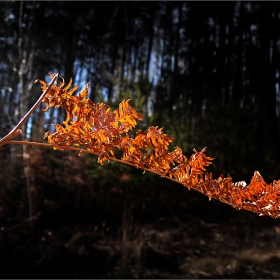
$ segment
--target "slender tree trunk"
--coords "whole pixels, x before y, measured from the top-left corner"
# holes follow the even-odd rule
[[[244,49],[243,46],[244,42],[243,37],[244,28],[243,24],[244,18],[244,2],[239,2],[240,7],[239,10],[239,16],[238,37],[238,41],[236,57],[237,64],[236,73],[235,84],[234,99],[234,103],[236,107],[236,109],[240,109],[244,106],[243,101],[243,65],[244,67],[243,60],[243,53]]]
[[[150,27],[151,29],[149,38],[148,51],[147,56],[146,71],[147,76],[149,71],[150,65],[151,55],[152,51],[154,36],[154,22],[152,22]],[[153,15],[152,16],[153,18]]]
[[[19,77],[19,96],[20,96],[19,100],[20,108],[19,107],[20,115],[21,120],[27,111],[28,103],[30,96],[31,82],[25,89],[24,77],[31,68],[32,67],[34,52],[35,51],[31,50],[29,56],[27,53],[27,43],[23,35],[22,29],[23,23],[22,21],[23,17],[23,11],[24,3],[22,0],[20,3],[19,25],[18,46],[19,62],[17,70],[16,70]],[[28,200],[28,213],[30,219],[33,215],[32,190],[31,192],[33,178],[32,177],[30,167],[28,147],[26,145],[22,145],[23,168],[24,174],[27,194]],[[26,123],[22,127],[22,140],[27,140],[26,131]]]

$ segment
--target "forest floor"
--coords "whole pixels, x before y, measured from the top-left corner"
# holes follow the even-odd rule
[[[250,213],[233,210],[231,218],[225,222],[210,221],[209,217],[192,215],[187,217],[187,222],[182,222],[177,215],[157,219],[155,222],[141,225],[131,221],[128,214],[122,226],[116,227],[107,223],[96,225],[90,225],[82,221],[73,224],[64,222],[59,226],[57,222],[51,223],[50,219],[55,219],[56,211],[41,215],[35,220],[7,230],[2,230],[0,237],[1,271],[0,278],[169,278],[249,278],[267,279],[280,278],[280,222],[267,217],[261,218]],[[69,211],[70,218],[73,212]]]
[[[68,152],[51,162],[45,155],[34,163],[35,176],[34,205],[35,218],[31,221],[25,216],[28,210],[24,185],[18,177],[2,176],[0,182],[2,186],[0,200],[0,259],[1,263],[0,278],[140,278],[192,279],[211,278],[222,279],[231,278],[280,279],[280,220],[258,215],[244,210],[239,211],[231,207],[194,191],[189,191],[181,185],[147,174],[143,175],[143,171],[111,163],[103,168],[96,164],[92,166],[86,162],[86,157],[82,160]],[[83,167],[80,162],[87,165]]]

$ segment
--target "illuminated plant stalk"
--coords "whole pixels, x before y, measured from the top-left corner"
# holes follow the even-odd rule
[[[44,90],[42,94],[33,106],[25,115],[16,126],[12,129],[10,133],[9,133],[0,140],[0,147],[6,144],[10,144],[11,139],[22,133],[21,129],[20,128],[27,120],[30,116],[37,108],[40,104],[45,96],[56,81],[59,75],[60,74],[55,74],[57,75],[54,75],[50,83],[46,89]],[[26,144],[30,142],[25,141],[20,141],[21,143],[19,144]]]
[[[48,87],[44,81],[36,80],[42,84],[43,93],[31,109],[9,134],[0,140],[0,146],[7,144],[16,144],[51,147],[56,150],[72,150],[79,151],[79,156],[82,152],[98,155],[98,162],[102,165],[106,162],[111,160],[140,168],[181,184],[189,189],[193,189],[207,195],[209,199],[214,198],[232,206],[237,209],[249,210],[260,215],[267,215],[274,218],[280,217],[280,180],[269,184],[265,183],[260,173],[256,171],[248,187],[244,181],[233,183],[230,176],[223,178],[222,174],[218,179],[213,179],[211,173],[206,172],[205,167],[211,164],[213,159],[205,155],[206,147],[199,152],[194,149],[194,153],[188,158],[182,154],[182,150],[177,146],[172,152],[167,149],[173,138],[163,133],[163,128],[150,126],[146,131],[138,130],[134,138],[127,133],[134,130],[138,120],[142,120],[143,116],[129,105],[129,100],[123,100],[119,105],[119,109],[112,112],[109,106],[104,103],[97,104],[86,98],[88,91],[88,86],[77,95],[73,95],[79,86],[72,87],[72,79],[66,86],[63,78],[56,74],[49,73],[52,79]],[[41,102],[46,103],[45,111],[52,107],[59,107],[65,110],[67,115],[66,120],[61,124],[54,124],[56,132],[47,132],[44,137],[48,139],[48,143],[11,140],[21,132],[20,127],[35,110]],[[114,150],[122,151],[122,158],[116,158]]]

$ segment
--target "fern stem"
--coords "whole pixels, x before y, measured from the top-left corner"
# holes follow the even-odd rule
[[[26,121],[29,117],[37,108],[40,104],[42,100],[45,96],[51,87],[57,79],[59,75],[58,72],[53,78],[52,80],[46,89],[42,94],[40,97],[33,106],[25,115],[13,129],[5,136],[0,140],[0,146],[2,146],[6,144],[6,142],[18,135],[22,133],[22,132],[20,129],[20,128]]]
[[[5,143],[6,144],[11,144],[28,145],[44,147],[58,148],[62,148],[65,150],[70,150],[88,153],[91,154],[98,156],[98,154],[99,153],[86,150],[80,148],[76,148],[71,146],[63,146],[55,145],[47,143],[34,142],[30,141],[24,141],[10,140]],[[145,167],[139,167],[144,170],[158,175],[164,178],[168,179],[177,183],[181,183],[179,181],[156,171]],[[111,161],[113,161],[139,168],[137,166],[131,163],[112,157],[107,158]],[[194,185],[191,188],[205,195],[205,193]],[[230,203],[224,200],[221,200],[218,198],[213,197],[214,199],[222,201],[224,203],[232,206]]]

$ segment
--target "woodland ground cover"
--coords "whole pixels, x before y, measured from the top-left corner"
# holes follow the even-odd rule
[[[1,192],[1,260],[2,266],[1,277],[6,278],[120,278],[124,277],[131,278],[279,278],[279,259],[280,227],[279,220],[266,217],[261,217],[246,211],[238,211],[229,206],[213,200],[209,202],[207,197],[193,191],[189,191],[181,185],[172,182],[168,183],[154,175],[144,174],[139,170],[113,163],[100,167],[96,162],[96,158],[85,156],[79,157],[71,151],[66,151],[58,155],[57,152],[36,148],[31,151],[32,169],[37,188],[34,194],[34,205],[37,216],[35,220],[23,223],[22,212],[26,212],[28,205],[23,203],[21,190],[23,186],[22,180],[16,177],[8,192]],[[1,184],[8,184],[7,177],[1,177]],[[9,207],[3,207],[9,200]],[[10,165],[7,161],[6,168]]]

